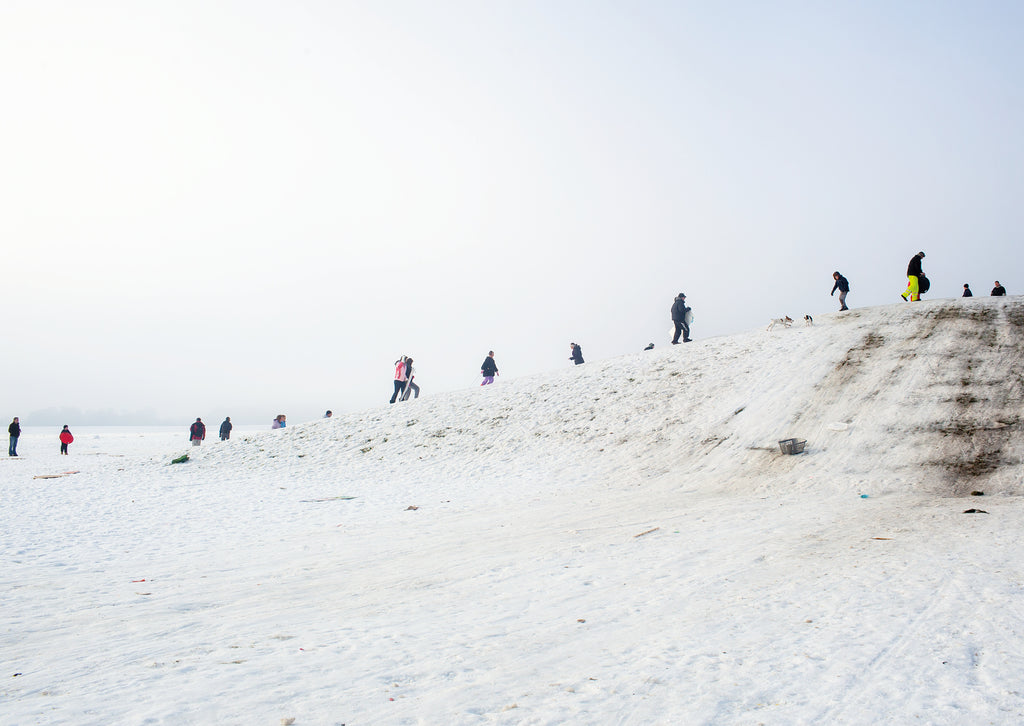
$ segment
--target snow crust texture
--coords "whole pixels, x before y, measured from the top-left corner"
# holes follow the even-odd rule
[[[1013,297],[905,304],[820,316],[815,325],[752,332],[655,350],[295,426],[186,448],[185,436],[76,441],[68,458],[56,455],[56,439],[22,441],[19,460],[0,460],[0,664],[0,722],[7,724],[215,723],[222,724],[617,724],[1018,723],[1024,716],[1024,582],[1022,433],[1024,302]],[[807,441],[805,454],[784,455],[777,442],[788,437]]]

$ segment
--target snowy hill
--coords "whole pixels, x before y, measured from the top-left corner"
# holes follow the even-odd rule
[[[992,492],[1021,493],[1021,403],[1024,399],[1024,308],[1018,298],[980,298],[888,307],[821,316],[815,325],[753,332],[601,361],[543,376],[504,381],[492,387],[451,394],[306,425],[204,452],[204,465],[297,469],[340,468],[357,480],[373,483],[444,480],[448,476],[536,477],[566,486],[602,479],[610,486],[640,484],[654,477],[700,479],[703,488],[791,490],[822,486],[842,491],[912,489],[958,496],[980,487]],[[808,440],[808,456],[782,456],[776,441],[792,437]]]
[[[0,660],[7,665],[3,723],[439,724],[1016,723],[1024,716],[1019,677],[1024,670],[1021,403],[1024,398],[1024,300],[980,298],[898,305],[820,316],[815,324],[695,342],[404,403],[188,449],[191,461],[170,466],[183,447],[152,456],[38,454],[0,466],[0,537],[5,563],[0,580]],[[806,454],[783,456],[777,442],[790,436],[807,440]],[[32,476],[72,468],[81,473],[40,481]]]

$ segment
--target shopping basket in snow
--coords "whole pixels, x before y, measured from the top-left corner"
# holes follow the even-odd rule
[[[792,455],[803,453],[806,445],[806,440],[798,440],[794,438],[786,439],[778,441],[781,450],[783,454]]]

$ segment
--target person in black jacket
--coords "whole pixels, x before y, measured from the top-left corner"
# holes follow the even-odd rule
[[[481,366],[481,371],[483,378],[481,385],[487,385],[493,383],[495,376],[499,375],[495,360],[494,359],[494,351],[489,351],[488,355],[484,360]]]
[[[833,272],[833,276],[835,283],[829,296],[833,296],[837,288],[840,292],[839,300],[841,305],[840,311],[848,310],[845,300],[850,288],[847,279],[837,271]]]
[[[571,354],[569,359],[573,361],[575,365],[579,365],[584,363],[581,348],[578,344],[574,343],[570,343]]]
[[[229,439],[231,431],[233,426],[230,420],[230,417],[226,417],[222,424],[221,424],[219,433],[220,435],[220,440],[225,441]]]
[[[16,449],[19,436],[20,438],[21,429],[18,417],[14,417],[12,422],[9,427],[9,434],[10,438],[9,445],[9,456],[14,457],[18,456]]]
[[[688,313],[692,310],[684,304],[686,297],[684,293],[680,293],[675,299],[671,308],[671,315],[675,328],[674,336],[671,342],[673,344],[678,344],[681,333],[683,337],[682,342],[691,342],[688,318]]]
[[[993,296],[1006,296],[1006,289],[1002,286],[997,279],[995,282],[995,287],[992,289],[991,294]]]
[[[963,291],[962,297],[973,297],[973,294],[969,287],[968,282],[963,285],[964,290]]]
[[[906,301],[920,301],[920,278],[923,274],[922,265],[922,260],[925,256],[925,252],[921,251],[911,258],[907,268],[908,285],[907,290],[900,296]]]
[[[193,446],[200,446],[202,442],[205,439],[206,429],[205,425],[198,416],[196,420],[190,427],[190,439]]]

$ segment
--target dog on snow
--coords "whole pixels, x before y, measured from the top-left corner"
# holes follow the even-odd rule
[[[794,322],[789,316],[785,316],[782,318],[772,319],[766,330],[770,331],[777,325],[783,326],[787,328],[791,326]]]
[[[813,319],[811,315],[806,315],[804,316],[804,320],[805,326],[809,327],[814,325]]]

